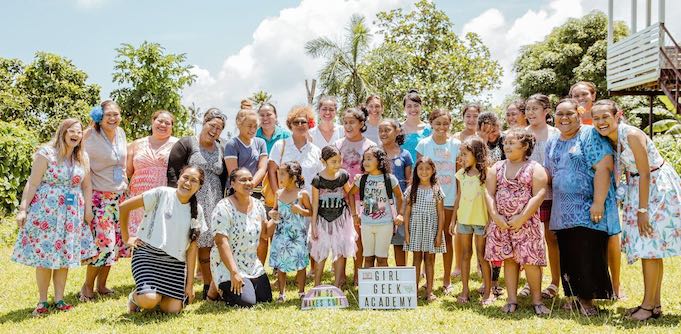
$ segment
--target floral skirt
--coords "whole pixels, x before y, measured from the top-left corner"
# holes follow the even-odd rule
[[[97,255],[86,263],[96,267],[109,266],[114,264],[120,256],[129,254],[122,239],[119,217],[119,206],[125,199],[124,194],[113,192],[104,192],[93,190],[92,201],[93,201],[92,208],[94,216],[90,226],[94,239],[97,250]]]
[[[537,214],[536,214],[522,225],[520,229],[515,232],[509,229],[501,231],[494,222],[488,224],[485,251],[485,259],[489,261],[502,261],[508,259],[512,259],[520,265],[531,265],[544,266],[547,264],[546,255],[546,248],[544,236],[544,225],[539,219]]]

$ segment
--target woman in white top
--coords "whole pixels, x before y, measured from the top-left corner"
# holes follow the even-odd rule
[[[378,128],[380,123],[382,122],[382,117],[384,109],[380,96],[376,95],[371,95],[366,99],[365,106],[368,111],[368,115],[366,123],[366,131],[364,132],[364,136],[375,143],[380,143],[379,132]]]
[[[188,166],[181,170],[177,189],[163,186],[152,189],[125,201],[121,206],[121,217],[122,235],[128,246],[134,249],[131,266],[136,288],[129,295],[128,304],[130,312],[137,312],[141,309],[149,310],[159,306],[161,311],[167,313],[180,313],[185,303],[189,303],[194,299],[193,278],[198,250],[196,242],[200,233],[207,230],[201,206],[197,203],[196,194],[204,182],[204,173],[198,166]],[[135,236],[130,236],[127,228],[130,211],[139,208],[144,208],[144,217]]]
[[[262,234],[267,232],[262,227],[267,220],[265,210],[261,201],[254,199],[251,195],[254,186],[253,177],[247,169],[243,168],[232,172],[229,177],[229,195],[218,203],[212,214],[212,232],[214,236],[215,244],[211,252],[211,270],[214,281],[218,288],[220,295],[227,305],[247,307],[262,302],[272,302],[272,297],[271,287],[263,266],[257,255],[257,247]],[[210,299],[217,297],[208,295]]]
[[[318,116],[318,125],[315,127],[313,122],[310,128],[309,135],[313,143],[320,149],[326,146],[333,145],[336,141],[344,136],[344,130],[342,126],[336,123],[336,118],[338,106],[336,98],[331,96],[324,96],[319,99],[317,110]]]

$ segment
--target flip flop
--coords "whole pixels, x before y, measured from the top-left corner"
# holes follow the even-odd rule
[[[549,315],[550,314],[550,310],[542,303],[538,303],[540,304],[534,304],[532,305],[535,313],[536,315],[541,316]]]
[[[495,294],[490,294],[490,296],[486,299],[482,299],[481,301],[481,305],[483,308],[491,305],[497,300],[496,296],[493,295]]]
[[[515,313],[517,309],[518,305],[517,303],[508,303],[502,308],[502,312],[508,314]]]
[[[96,293],[103,297],[107,296],[111,296],[115,294],[115,292],[114,290],[110,290],[102,292],[103,291],[97,290],[96,289]]]
[[[34,310],[32,312],[32,316],[37,317],[43,316],[48,314],[49,312],[49,306],[48,302],[39,302],[36,306]]]
[[[96,297],[94,294],[91,296],[86,296],[80,292],[78,294],[78,300],[83,303],[90,302],[96,299]]]
[[[465,297],[461,295],[460,294],[457,298],[457,303],[462,304],[466,304],[470,302],[470,298],[469,297]]]

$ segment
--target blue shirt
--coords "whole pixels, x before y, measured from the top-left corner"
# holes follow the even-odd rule
[[[552,185],[553,199],[550,226],[550,230],[559,230],[577,227],[584,227],[605,232],[610,236],[621,232],[615,197],[614,182],[611,181],[608,193],[604,204],[605,208],[604,216],[600,222],[595,223],[591,220],[590,211],[594,196],[594,184],[595,171],[593,167],[608,155],[613,156],[613,150],[605,138],[600,136],[592,126],[582,125],[578,133],[572,139],[562,140],[557,136],[552,137],[547,141],[545,156],[545,166],[552,178]]]
[[[422,139],[427,137],[431,135],[432,131],[431,127],[428,124],[423,130],[411,133],[405,135],[405,141],[401,147],[409,152],[414,163],[417,159],[417,153],[416,146]]]
[[[405,171],[407,167],[413,166],[413,160],[410,153],[406,149],[402,149],[400,154],[391,159],[392,165],[392,174],[396,177],[399,182],[400,188],[404,192],[407,186],[409,180],[406,179]]]
[[[249,170],[254,176],[258,169],[258,163],[261,156],[267,156],[266,144],[264,140],[260,138],[253,138],[251,144],[247,146],[238,137],[234,137],[227,141],[224,151],[224,158],[227,159],[233,158],[237,159],[237,164],[238,168],[245,168]]]
[[[289,138],[291,135],[290,131],[278,125],[277,124],[271,138],[267,139],[264,135],[261,127],[258,128],[255,136],[264,140],[266,144],[266,148],[267,154],[269,154],[274,144],[279,140]]]

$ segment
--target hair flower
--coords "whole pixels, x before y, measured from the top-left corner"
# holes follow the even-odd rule
[[[89,114],[91,119],[96,123],[102,122],[101,121],[103,117],[103,110],[100,106],[96,106],[91,109],[90,114]]]
[[[308,121],[308,125],[309,129],[311,129],[315,127],[315,122],[314,118],[309,118]]]

